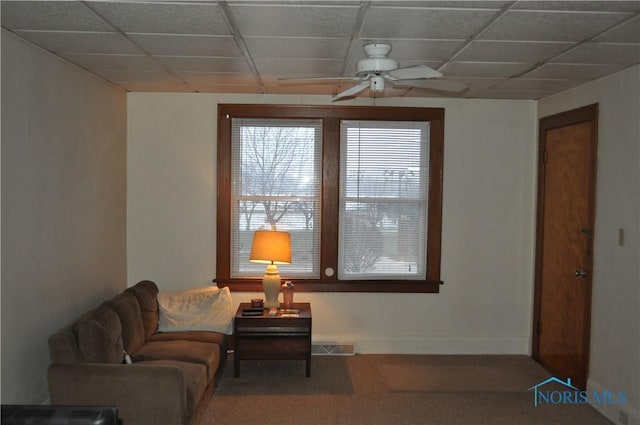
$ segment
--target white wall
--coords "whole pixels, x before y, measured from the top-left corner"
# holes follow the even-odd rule
[[[595,233],[594,238],[594,260],[590,350],[589,390],[626,391],[630,402],[623,406],[608,406],[604,411],[615,423],[618,419],[618,407],[625,409],[630,417],[629,424],[640,422],[640,189],[640,65],[611,76],[542,100],[538,104],[538,118],[599,102],[599,127]],[[618,246],[618,229],[624,229],[624,246]]]
[[[355,342],[358,352],[415,353],[529,353],[533,264],[536,143],[535,101],[414,99],[377,99],[379,105],[445,108],[444,202],[443,213],[442,278],[445,283],[438,294],[298,293],[296,301],[311,301],[313,313],[313,340],[320,342]],[[128,277],[130,286],[142,279],[154,279],[163,291],[209,285],[215,274],[217,103],[310,104],[329,104],[328,97],[191,94],[160,94],[128,93]],[[256,293],[232,293],[236,304],[254,297]],[[371,105],[370,99],[360,99],[352,103]]]
[[[2,130],[2,240],[1,325],[2,403],[43,403],[48,397],[46,373],[49,362],[47,339],[58,328],[126,287],[126,93],[2,30]]]

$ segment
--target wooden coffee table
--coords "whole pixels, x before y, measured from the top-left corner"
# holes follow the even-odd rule
[[[311,326],[312,320],[310,303],[294,303],[290,308],[299,310],[299,317],[282,317],[280,308],[277,316],[268,316],[268,309],[264,309],[263,315],[251,316],[242,316],[243,310],[251,308],[250,303],[241,303],[235,315],[234,324],[235,347],[234,356],[234,376],[239,377],[241,360],[306,360],[306,377],[310,377],[311,361]]]

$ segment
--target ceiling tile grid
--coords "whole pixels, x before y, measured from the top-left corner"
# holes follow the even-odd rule
[[[369,43],[386,43],[393,46],[389,56],[401,67],[423,65],[443,73],[446,80],[466,84],[467,90],[460,93],[435,92],[425,88],[387,88],[383,96],[454,96],[471,98],[538,99],[640,63],[640,1],[275,1],[230,0],[151,1],[28,1],[0,0],[1,27],[32,43],[129,91],[315,94],[334,94],[350,87],[359,81],[291,81],[278,78],[355,77],[357,61],[367,58],[362,47]],[[373,96],[366,88],[358,95]]]

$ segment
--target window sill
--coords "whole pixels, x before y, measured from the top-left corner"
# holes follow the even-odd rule
[[[299,280],[291,279],[295,286],[297,292],[366,292],[389,293],[439,293],[439,289],[443,282],[431,280],[379,280],[357,281],[315,280]],[[262,279],[241,279],[219,280],[214,279],[213,282],[220,287],[228,287],[231,291],[238,292],[262,292]]]

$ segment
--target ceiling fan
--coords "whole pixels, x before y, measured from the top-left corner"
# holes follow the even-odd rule
[[[368,88],[375,95],[384,92],[386,82],[396,88],[413,88],[434,90],[442,92],[461,93],[467,90],[467,86],[458,82],[444,80],[441,73],[426,66],[421,65],[399,68],[398,62],[388,57],[391,50],[391,45],[382,43],[374,43],[363,46],[367,58],[361,60],[357,63],[355,76],[335,77],[287,78],[280,78],[280,80],[303,80],[315,82],[358,81],[357,84],[333,96],[332,101],[335,101],[354,96]]]

